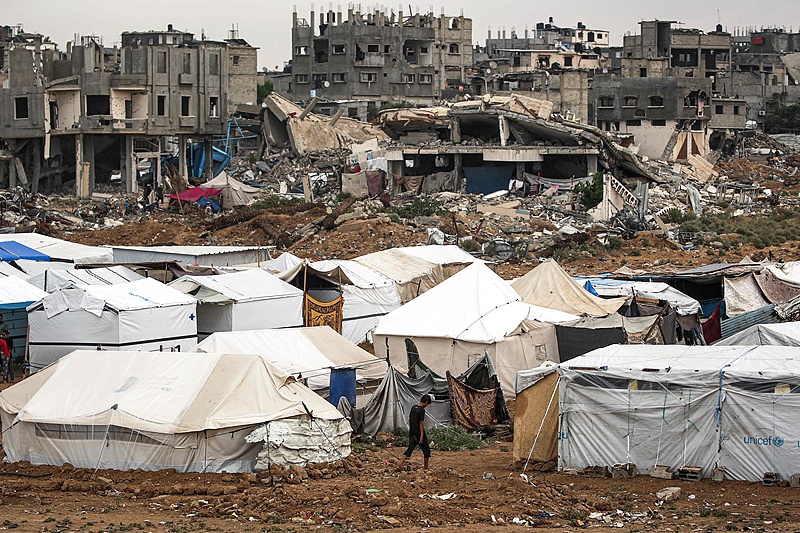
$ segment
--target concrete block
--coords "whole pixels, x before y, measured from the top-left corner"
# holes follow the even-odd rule
[[[796,488],[800,488],[800,474],[792,474],[790,478],[790,487]]]
[[[680,498],[681,492],[681,487],[667,487],[656,492],[656,496],[658,500],[666,502],[674,501]]]
[[[661,465],[657,465],[653,467],[649,475],[654,478],[665,479],[669,480],[674,479],[675,475],[674,472],[670,471],[668,466]]]
[[[635,463],[619,463],[612,466],[612,478],[634,478],[637,474],[637,469]]]

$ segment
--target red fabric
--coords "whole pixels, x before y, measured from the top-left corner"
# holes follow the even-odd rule
[[[703,335],[707,344],[717,341],[721,338],[721,303],[706,321],[702,325]]]
[[[11,354],[10,354],[6,343],[4,339],[0,339],[0,352],[6,357],[11,357]]]
[[[175,200],[178,199],[184,202],[195,202],[204,197],[210,197],[219,195],[222,191],[222,189],[194,187],[186,190],[178,194],[174,194],[168,195],[168,198]]]

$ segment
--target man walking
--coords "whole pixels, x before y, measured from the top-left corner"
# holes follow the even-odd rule
[[[401,470],[405,462],[411,455],[414,449],[419,446],[423,453],[424,461],[424,469],[428,470],[429,465],[430,451],[429,443],[424,423],[425,419],[425,408],[431,403],[431,399],[430,395],[426,394],[421,398],[419,403],[411,408],[409,419],[409,445],[397,467],[398,470]]]

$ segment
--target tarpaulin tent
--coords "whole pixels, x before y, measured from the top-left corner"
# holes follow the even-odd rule
[[[12,357],[19,357],[25,354],[28,322],[26,307],[46,297],[47,293],[15,276],[0,278],[0,313],[9,330],[9,335],[13,342]]]
[[[206,188],[204,187],[193,187],[176,194],[171,194],[167,196],[167,198],[184,202],[192,203],[204,198],[213,197],[219,195],[223,190],[211,187]]]
[[[223,208],[231,208],[244,205],[248,205],[253,202],[261,191],[259,188],[250,186],[229,176],[224,170],[216,177],[200,185],[200,188],[207,189],[212,189],[221,191],[220,196]]]
[[[800,350],[793,347],[757,346],[634,346],[616,345],[600,349],[558,366],[561,374],[559,468],[581,468],[594,465],[609,466],[619,463],[634,463],[640,473],[648,473],[654,465],[665,465],[675,470],[685,465],[701,468],[703,476],[710,476],[714,467],[724,468],[727,479],[761,481],[765,472],[777,472],[786,480],[797,471],[800,449],[796,444],[800,439],[796,422],[800,414]]]
[[[670,308],[675,310],[679,315],[693,315],[702,312],[700,303],[695,299],[688,296],[667,284],[662,282],[652,282],[621,280],[606,278],[574,278],[585,287],[588,282],[599,297],[607,298],[622,297],[632,302],[634,296],[638,300],[642,299],[667,302]]]
[[[35,233],[13,233],[9,234],[0,234],[0,245],[12,241],[48,256],[51,260],[75,263],[108,263],[113,261],[111,250],[106,248],[89,246],[62,240]]]
[[[515,465],[556,462],[558,454],[558,389],[559,377],[556,364],[546,363],[539,367],[518,371],[515,383],[516,396],[514,421],[513,458]]]
[[[0,261],[13,261],[23,259],[37,261],[50,261],[50,256],[15,241],[2,241],[0,244]]]
[[[405,254],[410,255],[441,266],[443,270],[444,277],[448,278],[472,263],[487,263],[484,260],[474,257],[455,245],[426,245],[422,246],[397,247],[393,249]]]
[[[251,269],[241,272],[208,276],[183,276],[169,283],[169,287],[183,293],[192,295],[199,303],[197,313],[198,335],[202,338],[220,331],[234,331],[303,326],[302,312],[303,292],[261,269]]]
[[[80,285],[55,291],[27,308],[30,327],[30,364],[32,372],[36,372],[76,349],[94,349],[100,347],[112,349],[136,351],[174,350],[185,351],[195,346],[197,342],[196,299],[146,277],[141,280],[112,285]]]
[[[123,266],[115,266],[86,269],[68,269],[46,270],[27,279],[29,283],[49,293],[75,285],[111,285],[144,279],[144,277],[133,270]]]
[[[282,273],[279,277],[301,287],[305,284],[306,292],[317,301],[324,302],[334,301],[341,295],[343,299],[341,335],[355,343],[363,342],[369,338],[370,333],[377,325],[381,317],[398,308],[402,304],[397,283],[384,275],[355,261],[334,259],[305,263]]]
[[[347,340],[327,326],[319,327],[228,332],[218,332],[211,335],[196,346],[194,351],[216,353],[246,353],[260,355],[286,374],[301,375],[313,390],[323,390],[329,387],[331,368],[348,367],[356,369],[357,381],[363,384],[382,379],[386,372],[387,366],[386,361],[378,358]]]
[[[403,302],[408,302],[445,280],[444,272],[441,265],[410,255],[394,249],[388,249],[362,256],[353,260],[358,263],[378,272],[395,282]]]
[[[260,461],[281,464],[338,460],[349,455],[349,425],[335,409],[324,400],[256,355],[76,351],[31,377],[0,392],[0,412],[6,461],[56,465],[68,463],[76,467],[127,470],[155,470],[173,468],[180,472],[251,472]],[[269,433],[266,446],[262,436]]]
[[[389,358],[390,362],[405,370],[409,367],[405,340],[410,339],[416,344],[421,361],[440,376],[448,370],[459,374],[488,353],[494,362],[504,393],[513,394],[513,382],[516,371],[537,365],[546,360],[559,361],[554,325],[547,323],[576,320],[577,316],[550,309],[537,308],[521,302],[520,298],[508,284],[483,264],[473,264],[407,304],[381,318],[373,336],[376,355]]]
[[[392,432],[397,428],[408,428],[410,409],[419,402],[423,394],[431,394],[436,384],[433,376],[429,372],[419,378],[412,378],[404,375],[391,366],[387,371],[383,380],[373,394],[362,408],[354,408],[344,396],[339,401],[338,408],[349,420],[354,432],[373,436],[382,431]],[[432,403],[426,409],[426,428],[452,425],[450,400],[433,399]]]
[[[789,346],[800,347],[800,322],[784,322],[786,323],[758,324],[750,327],[730,337],[724,339],[714,344],[716,346],[733,346],[737,345],[742,346],[768,345],[773,346]]]
[[[594,317],[602,317],[617,312],[620,307],[626,303],[626,298],[603,299],[593,295],[571,277],[552,259],[548,259],[511,284],[512,288],[518,293],[524,302],[542,307],[554,309],[579,316],[586,315]]]
[[[660,327],[658,315],[642,317],[624,317],[618,314],[600,318],[585,317],[577,321],[557,324],[556,331],[560,361],[563,362],[596,349],[614,344],[664,344],[664,336]]]

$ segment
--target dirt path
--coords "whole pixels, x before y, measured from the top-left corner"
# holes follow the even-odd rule
[[[350,462],[350,472],[334,467],[305,470],[310,479],[285,474],[272,480],[244,474],[178,474],[173,472],[101,471],[95,475],[91,470],[14,464],[0,465],[0,528],[34,532],[79,531],[142,531],[165,532],[217,531],[367,531],[390,528],[409,532],[429,528],[451,531],[477,532],[521,517],[542,529],[574,530],[586,527],[607,527],[629,531],[797,531],[800,527],[800,490],[729,481],[719,483],[666,481],[643,476],[628,480],[584,478],[559,474],[534,474],[529,485],[511,467],[510,444],[497,442],[483,449],[469,452],[434,452],[431,473],[417,471],[397,473],[392,466],[400,450],[382,448],[358,452]],[[657,506],[655,492],[667,486],[680,486],[683,494],[678,501]],[[418,469],[422,457],[414,457],[411,464]]]

